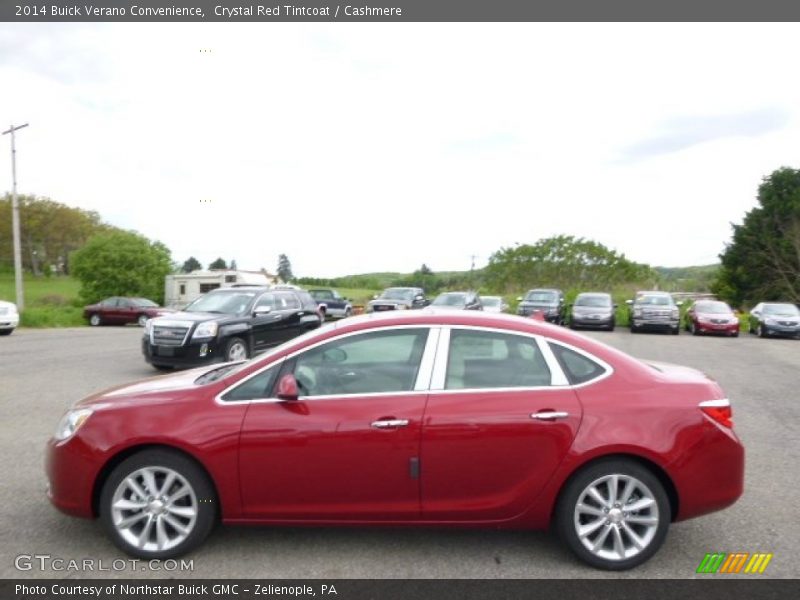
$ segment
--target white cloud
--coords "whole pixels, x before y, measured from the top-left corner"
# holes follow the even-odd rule
[[[244,268],[276,267],[278,253],[288,253],[297,274],[325,276],[379,270],[411,271],[425,261],[435,270],[467,269],[473,253],[481,265],[497,248],[562,233],[593,238],[645,263],[679,265],[715,262],[735,222],[752,206],[760,178],[781,165],[798,166],[800,80],[792,75],[800,44],[797,24],[730,25],[708,24],[347,24],[17,25],[0,27],[0,80],[10,93],[0,94],[0,120],[32,123],[18,138],[20,190],[100,212],[108,220],[166,242],[177,261],[193,255],[206,264],[220,255]],[[10,188],[10,169],[0,167],[0,189]],[[669,152],[651,151],[666,140]]]

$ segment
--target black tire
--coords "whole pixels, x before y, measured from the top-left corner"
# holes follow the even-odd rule
[[[692,335],[697,336],[699,335],[699,332],[693,322],[692,321],[689,327],[689,330]]]
[[[210,533],[217,521],[218,513],[218,503],[214,488],[207,474],[191,459],[179,453],[165,449],[152,449],[140,452],[126,459],[113,470],[103,485],[99,503],[100,520],[108,536],[120,549],[133,556],[145,559],[160,559],[173,558],[185,554],[200,545]],[[140,548],[125,538],[116,527],[112,504],[116,493],[125,480],[147,467],[158,469],[168,469],[179,474],[192,490],[194,497],[186,500],[182,508],[189,506],[196,510],[196,515],[188,534],[181,542],[165,550]],[[126,518],[131,513],[137,513],[137,510],[120,511],[119,518]],[[142,486],[143,492],[156,494],[161,492],[148,490]],[[170,526],[162,525],[169,532],[178,533]],[[147,536],[149,541],[156,533]],[[153,517],[148,517],[147,522],[151,521]]]
[[[167,365],[153,364],[152,366],[156,369],[160,371],[169,371],[173,370],[173,367]]]
[[[756,328],[756,335],[761,338],[765,338],[767,336],[766,331],[762,324],[760,323],[759,323]]]
[[[607,330],[610,331],[614,331],[615,329],[616,324],[615,321],[612,321],[608,327]]]
[[[620,458],[600,460],[579,471],[571,477],[560,494],[555,515],[554,526],[559,536],[565,544],[579,559],[593,567],[605,570],[619,571],[633,568],[649,560],[658,550],[665,540],[671,520],[671,509],[669,499],[660,481],[644,466],[632,460]],[[586,547],[578,535],[575,510],[580,498],[588,487],[603,478],[614,474],[630,478],[635,478],[649,490],[657,508],[657,522],[652,536],[646,546],[634,556],[622,559],[611,559],[599,556]],[[612,525],[602,525],[598,531],[602,534],[604,527],[616,527]],[[653,511],[652,507],[644,511]],[[618,491],[623,492],[624,488]]]
[[[225,345],[224,356],[226,361],[242,360],[250,357],[250,353],[246,341],[238,337],[231,337]],[[243,358],[241,355],[240,350],[243,351]]]
[[[89,324],[92,326],[99,326],[103,324],[102,319],[99,314],[95,313],[90,315],[89,320]]]
[[[680,328],[679,326],[675,326],[675,327],[671,329],[671,334],[674,335],[679,335],[680,333]]]
[[[13,328],[11,329],[6,329],[0,330],[0,336],[6,336],[11,334],[14,330]]]
[[[732,334],[732,337],[739,337],[739,332],[737,331]],[[800,339],[799,337],[798,339]]]

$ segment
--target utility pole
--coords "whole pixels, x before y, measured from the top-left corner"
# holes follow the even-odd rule
[[[7,131],[2,132],[3,135],[7,134],[11,134],[12,179],[12,219],[13,241],[14,260],[16,299],[16,303],[18,311],[22,311],[24,307],[23,278],[21,259],[20,234],[19,209],[17,196],[16,173],[16,165],[15,132],[18,130],[28,126],[28,123],[16,127],[12,124]]]

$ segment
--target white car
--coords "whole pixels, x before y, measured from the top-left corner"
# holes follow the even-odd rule
[[[10,302],[0,300],[0,335],[10,335],[14,329],[19,325],[19,316],[16,305]]]
[[[502,297],[498,296],[481,296],[481,301],[484,311],[498,313],[506,312],[509,307]]]

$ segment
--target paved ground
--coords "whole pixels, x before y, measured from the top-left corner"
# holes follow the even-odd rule
[[[762,340],[745,335],[738,339],[701,338],[652,334],[632,335],[625,330],[589,334],[636,356],[696,366],[718,380],[733,401],[736,429],[747,448],[746,495],[729,510],[672,526],[665,546],[653,560],[632,572],[610,575],[586,568],[574,560],[549,533],[527,532],[368,529],[264,529],[219,528],[192,557],[195,570],[180,572],[112,570],[128,559],[106,540],[97,523],[65,517],[50,507],[44,495],[43,448],[64,408],[92,391],[155,374],[140,356],[138,345],[141,330],[136,327],[19,331],[0,339],[0,464],[0,577],[90,576],[255,577],[523,578],[528,577],[691,577],[704,554],[711,551],[774,552],[766,577],[799,577],[800,523],[798,516],[798,466],[800,462],[800,342],[789,340]],[[88,573],[42,571],[37,567],[21,573],[14,566],[16,556],[36,554],[69,559],[95,558],[112,571]]]

